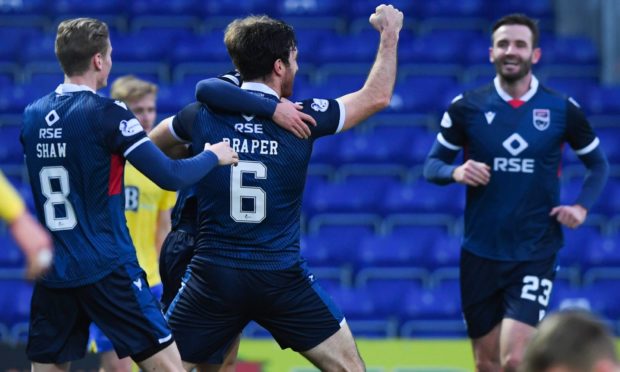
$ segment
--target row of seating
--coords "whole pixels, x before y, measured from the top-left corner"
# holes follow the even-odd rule
[[[30,0],[28,1],[3,1],[0,5],[0,14],[9,15],[26,15],[59,17],[71,14],[87,14],[103,16],[110,15],[123,15],[127,17],[150,15],[166,16],[179,15],[206,17],[217,15],[226,16],[238,16],[243,14],[264,13],[282,17],[291,16],[322,17],[349,17],[354,18],[368,16],[377,6],[376,1],[364,0],[351,3],[344,0],[321,1],[317,0],[282,0],[267,2],[260,0],[227,0],[211,1],[189,0],[135,0],[131,2],[125,2],[121,0],[94,0],[86,2],[77,0],[62,0],[51,2],[43,0]],[[548,0],[524,3],[517,0],[509,0],[498,2],[487,0],[463,0],[456,2],[449,0],[440,0],[432,2],[413,2],[401,0],[395,0],[391,2],[409,17],[417,19],[440,16],[493,18],[516,11],[526,12],[532,16],[547,20],[552,18],[552,2]]]
[[[223,29],[205,34],[197,34],[189,30],[158,27],[125,34],[112,33],[110,37],[113,45],[113,59],[120,62],[158,61],[167,62],[175,66],[185,62],[229,62],[230,58],[223,42]],[[486,61],[490,44],[488,33],[463,30],[439,30],[420,35],[405,30],[401,32],[399,47],[399,61],[403,63],[447,63],[465,65],[477,64]],[[321,29],[317,30],[300,29],[296,31],[300,63],[373,62],[379,38],[377,32],[371,29],[352,34],[344,34]],[[26,63],[55,61],[54,47],[55,33],[42,33],[28,28],[16,27],[1,27],[0,32],[13,35],[0,48],[0,61]],[[540,46],[544,51],[544,57],[540,60],[541,65],[556,64],[565,64],[585,66],[597,66],[599,61],[598,50],[590,39],[576,36],[566,37],[543,35]],[[467,49],[463,51],[463,45],[467,45]]]

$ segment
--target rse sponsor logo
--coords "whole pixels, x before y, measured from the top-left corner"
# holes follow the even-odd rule
[[[524,158],[515,158],[495,157],[493,163],[493,170],[497,171],[515,173],[534,173],[534,159]],[[502,146],[513,156],[517,156],[527,149],[528,144],[518,133],[514,133],[502,142]]]
[[[534,173],[534,159],[509,158],[497,157],[494,159],[493,170],[498,171],[514,173]]]
[[[233,125],[236,132],[245,133],[255,133],[262,134],[263,132],[263,128],[262,124],[246,123],[237,123]]]
[[[327,110],[329,106],[329,101],[324,99],[318,99],[314,98],[311,107],[314,111],[323,112],[327,111]]]
[[[119,129],[121,132],[123,136],[128,137],[136,134],[142,131],[143,131],[143,129],[138,120],[134,118],[133,118],[129,120],[122,120],[119,125]]]

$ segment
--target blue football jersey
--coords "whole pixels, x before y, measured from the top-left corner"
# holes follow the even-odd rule
[[[600,144],[591,126],[574,100],[544,87],[533,77],[530,90],[519,100],[513,100],[501,87],[497,78],[492,84],[465,93],[454,100],[443,117],[437,140],[444,146],[453,150],[463,149],[465,158],[485,163],[492,167],[489,185],[476,187],[467,187],[467,194],[463,248],[479,256],[498,260],[519,261],[542,259],[550,256],[563,246],[562,229],[555,217],[548,216],[552,208],[559,205],[559,181],[563,144],[567,142],[578,155],[588,154]]]
[[[51,270],[41,279],[49,287],[73,287],[92,283],[103,277],[122,264],[137,259],[125,222],[124,211],[123,175],[125,158],[130,152],[148,139],[140,124],[123,103],[102,97],[87,87],[64,83],[55,91],[27,106],[24,113],[21,137],[26,157],[26,163],[39,219],[52,233],[55,251]]]
[[[196,103],[185,108],[176,116],[171,127],[173,134],[179,139],[192,142],[193,148],[201,150],[206,142],[214,144],[226,140],[239,155],[240,160],[237,166],[221,167],[213,171],[197,185],[199,228],[197,236],[195,260],[234,268],[268,270],[277,270],[287,268],[300,260],[299,245],[301,205],[307,170],[314,140],[322,136],[336,133],[342,128],[344,121],[344,106],[336,100],[312,99],[302,102],[304,112],[315,117],[317,127],[312,127],[312,139],[301,140],[279,127],[272,120],[251,116],[216,112],[203,105]],[[274,91],[262,84],[244,83],[243,88],[274,100],[278,99]]]
[[[195,189],[193,185],[192,187],[179,190],[177,194],[177,199],[171,214],[171,227],[173,231],[181,227],[185,229],[189,229],[192,234],[195,230],[195,226],[197,221],[197,209],[195,193]]]

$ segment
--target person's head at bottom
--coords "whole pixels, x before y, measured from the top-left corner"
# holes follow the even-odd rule
[[[549,316],[540,323],[536,334],[528,346],[520,370],[522,372],[605,372],[620,371],[620,366],[613,337],[607,326],[592,314],[586,311],[571,310],[556,313]]]

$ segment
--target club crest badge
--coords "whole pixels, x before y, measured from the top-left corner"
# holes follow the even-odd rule
[[[548,109],[534,109],[533,112],[533,124],[536,129],[540,131],[544,131],[545,130],[549,127],[550,123],[550,110]]]

